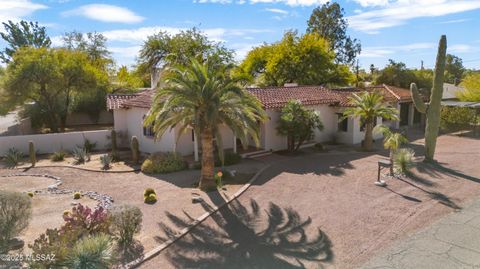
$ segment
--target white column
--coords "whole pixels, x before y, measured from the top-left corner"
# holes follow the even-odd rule
[[[415,107],[414,107],[413,103],[411,104],[409,104],[409,113],[408,122],[408,126],[413,126],[414,118]]]
[[[194,158],[195,162],[198,162],[199,161],[198,146],[198,141],[195,131],[194,133]]]
[[[236,153],[237,153],[237,138],[234,134],[233,139],[234,139],[233,142],[233,152]]]

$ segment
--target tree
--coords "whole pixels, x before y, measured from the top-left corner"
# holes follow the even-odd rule
[[[353,81],[353,77],[347,66],[343,65],[338,65],[334,63],[334,52],[328,50],[328,42],[315,33],[307,34],[300,36],[295,31],[290,31],[285,33],[281,41],[271,44],[265,44],[250,51],[236,72],[249,81],[259,85],[270,86],[282,86],[286,83],[298,83],[304,85],[319,85],[324,84],[345,85]]]
[[[23,47],[30,46],[37,48],[44,47],[51,47],[51,39],[47,36],[45,27],[38,25],[38,22],[28,22],[23,20],[18,23],[15,23],[9,20],[8,23],[2,23],[4,27],[5,31],[0,33],[0,35],[4,40],[7,44],[7,46],[0,54],[0,58],[4,63],[8,63],[12,60],[13,55],[18,49]]]
[[[157,68],[162,68],[168,65],[175,65],[179,64],[185,66],[190,64],[193,58],[200,62],[204,62],[208,59],[211,64],[221,65],[233,62],[233,51],[228,49],[218,42],[209,41],[208,37],[196,28],[181,31],[177,34],[173,35],[161,31],[153,35],[148,37],[144,43],[140,52],[138,63],[140,68],[144,73],[148,73]]]
[[[394,132],[387,126],[382,124],[376,126],[373,131],[379,133],[383,134],[384,138],[384,148],[389,150],[390,151],[389,155],[390,163],[391,161],[390,172],[392,176],[393,174],[393,169],[394,157],[397,151],[403,143],[408,143],[408,139],[400,133],[396,132]]]
[[[464,90],[457,93],[457,96],[461,101],[480,102],[480,73],[475,73],[471,72],[473,73],[468,74],[465,78],[460,85],[464,88]]]
[[[375,77],[374,82],[376,85],[385,84],[405,88],[409,88],[411,82],[415,82],[419,87],[428,91],[432,87],[432,83],[433,71],[427,69],[413,70],[406,67],[405,63],[399,62],[389,59],[389,64],[382,70],[378,71],[378,75]]]
[[[222,136],[220,132],[220,125],[228,126],[241,141],[243,145],[247,145],[249,136],[258,144],[259,139],[260,123],[266,120],[266,114],[257,99],[239,87],[237,83],[228,76],[228,70],[224,67],[220,68],[217,64],[213,64],[209,61],[201,63],[194,58],[188,66],[178,65],[170,68],[162,78],[162,86],[155,95],[152,107],[144,123],[147,126],[153,124],[156,139],[160,138],[168,128],[179,127],[178,136],[183,133],[189,128],[193,128],[196,136],[200,138],[202,150],[200,189],[207,190],[215,187],[214,172],[214,137],[218,147],[222,150]],[[219,150],[219,155],[224,151]]]
[[[323,125],[319,115],[314,110],[308,109],[299,101],[295,100],[290,100],[282,109],[280,119],[278,124],[277,130],[280,135],[287,136],[287,147],[290,152],[297,151],[305,141],[311,140],[314,136],[314,129],[323,130]]]
[[[450,84],[458,85],[461,81],[465,70],[462,59],[456,56],[451,54],[447,54],[446,56],[445,75],[445,82],[452,83]]]
[[[87,54],[92,64],[106,71],[113,65],[113,59],[111,58],[111,54],[106,45],[107,39],[103,34],[96,32],[89,32],[84,35],[82,32],[73,31],[64,34],[62,38],[64,43],[63,47],[70,50],[78,51],[83,52]]]
[[[344,17],[344,11],[337,2],[328,2],[314,9],[308,21],[307,33],[316,33],[327,40],[330,45],[330,49],[336,53],[335,61],[338,63],[353,65],[356,57],[361,51],[361,47],[360,43],[357,39],[353,39],[347,35],[348,22]]]
[[[117,87],[121,89],[134,90],[143,86],[143,82],[141,77],[137,76],[138,75],[134,72],[130,72],[127,68],[126,66],[121,66],[116,75],[116,81]]]
[[[363,148],[366,150],[373,150],[373,131],[375,120],[376,118],[381,117],[387,120],[398,120],[398,110],[389,106],[383,102],[383,96],[376,92],[364,92],[358,95],[353,93],[349,100],[350,107],[343,112],[344,118],[351,117],[359,118],[362,124],[365,124],[365,135],[363,143]]]
[[[67,116],[71,110],[72,105],[77,97],[105,86],[108,80],[107,74],[101,70],[90,64],[87,55],[81,52],[71,51],[63,49],[39,48],[25,47],[19,49],[8,66],[3,86],[5,93],[5,100],[8,107],[12,108],[18,105],[25,105],[29,102],[33,102],[43,113],[43,119],[52,132],[56,132],[65,128]]]

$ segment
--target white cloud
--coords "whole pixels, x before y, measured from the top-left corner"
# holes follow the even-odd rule
[[[328,1],[329,0],[195,0],[192,2],[197,3],[211,3],[228,4],[235,3],[239,4],[243,4],[247,2],[252,4],[261,3],[279,3],[284,4],[290,6],[306,6],[319,5],[324,3]]]
[[[289,14],[289,12],[285,10],[274,8],[266,8],[265,11],[266,11],[278,14],[287,15]]]
[[[375,6],[384,6],[388,4],[389,4],[389,0],[353,0],[358,3],[362,6],[364,7]]]
[[[448,52],[451,53],[465,53],[472,52],[474,49],[475,48],[467,44],[456,44],[449,47],[448,48]]]
[[[38,10],[49,8],[42,4],[38,4],[33,2],[29,0],[0,0],[0,22],[5,22],[9,20],[16,21],[20,20],[24,17],[30,15],[34,12]]]
[[[378,30],[404,24],[408,21],[412,19],[424,17],[434,17],[463,12],[480,8],[480,1],[476,0],[393,0],[395,1],[390,1],[381,8],[375,8],[371,10],[348,17],[349,23],[353,29],[373,34],[378,33]],[[357,0],[366,4],[375,2],[379,3],[382,1]]]
[[[417,53],[423,51],[428,51],[436,48],[436,43],[413,43],[405,45],[387,46],[378,46],[366,47],[362,48],[362,51],[359,57],[364,58],[380,58],[387,57],[394,54],[399,53],[410,53],[408,54]]]
[[[144,20],[144,18],[136,14],[132,11],[126,8],[112,5],[102,4],[88,4],[75,9],[67,11],[62,13],[63,16],[82,16],[91,19],[104,22],[132,23],[136,23],[140,22]]]
[[[457,19],[455,20],[451,20],[440,22],[440,24],[452,24],[461,23],[472,20],[470,19]]]

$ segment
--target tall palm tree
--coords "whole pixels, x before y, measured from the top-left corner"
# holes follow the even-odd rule
[[[156,93],[152,107],[144,124],[148,125],[152,124],[156,139],[160,138],[168,128],[179,127],[177,138],[189,128],[193,128],[196,135],[200,138],[202,150],[200,189],[205,190],[215,188],[214,171],[214,139],[219,149],[220,158],[223,158],[222,139],[219,126],[228,126],[241,141],[243,145],[247,145],[249,136],[259,145],[260,123],[265,121],[267,117],[258,99],[238,86],[236,82],[229,77],[229,71],[227,67],[219,67],[218,64],[213,65],[208,60],[201,64],[196,60],[192,60],[191,64],[184,66],[177,65],[167,70]]]
[[[383,134],[384,138],[384,148],[389,150],[389,158],[391,163],[390,170],[391,175],[393,175],[393,168],[394,156],[396,152],[403,143],[408,143],[408,139],[403,135],[402,134],[397,132],[393,132],[388,126],[382,124],[377,126],[373,129],[374,133],[379,133]]]
[[[376,118],[381,117],[388,120],[398,120],[398,110],[387,105],[383,100],[383,96],[377,92],[365,92],[358,94],[353,93],[349,99],[349,103],[352,107],[347,108],[343,113],[344,117],[356,117],[360,118],[362,124],[365,124],[365,134],[363,146],[364,150],[372,150],[373,146],[373,130]]]

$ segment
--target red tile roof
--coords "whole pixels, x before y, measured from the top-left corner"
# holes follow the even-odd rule
[[[378,91],[384,95],[384,100],[388,102],[404,102],[411,101],[410,90],[391,86],[381,85],[379,86],[372,86],[364,88],[341,88],[329,89],[322,86],[299,86],[277,87],[253,88],[247,88],[246,90],[258,98],[263,105],[265,109],[275,109],[282,108],[289,100],[299,100],[305,105],[311,105],[326,104],[344,107],[349,106],[349,97],[354,93],[360,93],[364,91]],[[129,95],[109,95],[107,98],[107,105],[109,109],[126,108],[137,107],[150,109],[155,91],[156,90],[146,90],[140,93]]]

